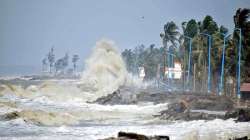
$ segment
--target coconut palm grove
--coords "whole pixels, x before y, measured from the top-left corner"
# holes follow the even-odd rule
[[[222,94],[232,96],[236,96],[237,88],[236,89],[239,60],[239,43],[241,48],[240,55],[240,83],[250,83],[250,77],[250,26],[249,17],[250,9],[243,9],[239,8],[232,17],[235,27],[234,29],[229,29],[222,25],[218,25],[211,15],[206,15],[202,21],[198,21],[191,19],[188,21],[183,21],[181,25],[177,25],[174,21],[170,21],[165,24],[162,31],[159,35],[162,40],[162,46],[155,46],[155,44],[149,45],[151,46],[139,45],[133,49],[126,49],[121,53],[126,63],[128,71],[135,73],[139,73],[135,67],[145,66],[145,80],[149,80],[156,79],[157,76],[158,64],[160,64],[160,70],[161,80],[167,83],[167,78],[164,72],[166,67],[174,67],[172,62],[180,62],[184,73],[179,81],[173,81],[180,87],[184,88],[198,92],[208,91],[207,90],[209,64],[210,62],[210,91],[214,94]],[[229,80],[233,80],[231,84],[229,84]],[[223,79],[221,82],[221,76],[222,75]],[[209,49],[209,44],[211,48]]]

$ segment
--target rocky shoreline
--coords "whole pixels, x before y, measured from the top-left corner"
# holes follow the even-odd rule
[[[157,90],[153,92],[146,90],[133,89],[134,92],[127,88],[122,88],[104,97],[99,98],[92,103],[96,103],[104,105],[125,104],[136,104],[145,103],[149,102],[154,104],[163,103],[168,103],[168,106],[158,114],[153,115],[157,118],[164,120],[168,120],[172,121],[179,120],[189,121],[194,120],[205,120],[222,119],[226,119],[233,118],[237,121],[243,122],[250,121],[250,108],[237,108],[235,101],[228,97],[224,96],[209,95],[200,93],[193,94],[187,93],[174,93]]]

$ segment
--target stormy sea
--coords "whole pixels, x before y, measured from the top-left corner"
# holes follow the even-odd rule
[[[192,120],[188,121],[182,120],[166,120],[156,117],[160,112],[168,107],[169,102],[158,102],[143,101],[137,102],[133,95],[139,94],[136,91],[146,90],[150,88],[151,83],[146,83],[127,72],[126,67],[115,44],[109,40],[99,40],[91,55],[85,62],[85,68],[79,79],[37,79],[25,78],[21,76],[15,78],[23,81],[18,83],[10,82],[14,78],[1,77],[2,81],[0,87],[0,140],[19,139],[38,139],[51,139],[66,140],[70,139],[93,140],[101,139],[116,136],[119,131],[128,132],[132,132],[147,135],[165,135],[169,136],[171,140],[225,140],[236,137],[250,136],[250,122],[235,122],[234,118],[226,119],[217,118],[210,120]],[[101,104],[94,102],[100,98],[105,97],[122,88],[126,88],[126,97],[122,98],[123,102],[134,100],[135,103],[123,103]]]

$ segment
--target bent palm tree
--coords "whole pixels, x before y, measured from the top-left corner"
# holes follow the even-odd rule
[[[180,33],[178,31],[178,26],[172,21],[170,22],[166,22],[168,23],[164,25],[164,33],[161,33],[160,36],[161,37],[163,42],[164,51],[163,60],[164,58],[163,71],[163,75],[165,72],[165,59],[168,58],[167,55],[167,51],[169,51],[169,47],[168,43],[171,42],[171,46],[172,44],[176,50],[177,46],[177,41],[179,41],[178,37]]]
[[[163,41],[163,46],[167,48],[168,48],[168,42],[171,42],[172,45],[174,45],[174,47],[177,47],[177,45],[176,41],[178,41],[178,36],[180,33],[178,31],[178,26],[172,21],[164,25],[164,33],[161,33],[160,35]]]

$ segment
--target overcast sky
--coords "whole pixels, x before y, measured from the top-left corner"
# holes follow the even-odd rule
[[[205,15],[211,15],[220,26],[222,24],[229,28],[233,28],[233,16],[237,8],[250,8],[250,0],[0,0],[0,66],[29,65],[40,66],[42,58],[47,54],[49,49],[54,46],[57,58],[62,57],[66,51],[70,54],[79,54],[81,59],[80,64],[83,64],[84,60],[90,53],[97,40],[101,38],[108,38],[114,40],[121,50],[127,48],[131,48],[139,44],[143,44],[148,45],[154,42],[157,46],[161,45],[159,34],[163,29],[163,25],[168,21],[174,20],[179,26],[182,21],[186,21],[193,18],[201,21]]]

